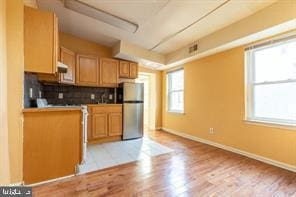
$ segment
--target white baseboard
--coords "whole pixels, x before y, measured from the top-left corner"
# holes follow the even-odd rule
[[[259,161],[272,165],[288,170],[294,172],[296,172],[296,166],[295,166],[278,161],[274,160],[258,155],[248,152],[235,148],[221,144],[208,140],[204,139],[194,136],[187,134],[186,134],[182,132],[167,128],[162,128],[162,130],[188,139],[206,144],[220,148],[228,151],[242,155]]]
[[[18,182],[16,183],[12,183],[7,186],[22,186],[23,184],[23,182]]]

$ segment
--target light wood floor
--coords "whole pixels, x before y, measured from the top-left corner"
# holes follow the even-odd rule
[[[94,172],[39,186],[33,187],[33,196],[135,196],[222,196],[260,196],[264,197],[271,196],[291,196],[296,197],[296,174],[261,162],[207,145],[189,140],[170,134],[160,131],[152,131],[147,135],[154,140],[175,150],[173,153],[162,155],[138,162],[134,162]]]

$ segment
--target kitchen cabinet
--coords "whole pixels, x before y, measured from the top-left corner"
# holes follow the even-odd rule
[[[107,126],[108,120],[108,114],[106,113],[96,113],[94,114],[93,114],[91,118],[92,118],[92,138],[94,138],[107,137],[108,135],[108,124]]]
[[[77,85],[90,86],[99,86],[100,80],[99,81],[100,74],[98,57],[96,56],[86,55],[78,54],[76,60],[76,83]]]
[[[129,74],[129,78],[134,79],[136,79],[138,76],[138,64],[133,62],[130,62]]]
[[[25,71],[28,72],[50,74],[55,74],[57,71],[58,49],[58,24],[56,15],[52,12],[46,11],[24,6],[24,57]]]
[[[122,131],[122,105],[120,104],[100,104],[96,105],[88,105],[89,112],[88,123],[88,140],[91,142],[100,142],[101,140],[105,141],[109,139],[121,139]],[[116,137],[118,138],[113,138]]]
[[[130,70],[129,72],[130,65],[128,64],[131,64],[127,61],[124,61],[120,60],[119,69],[119,77],[122,78],[129,78],[129,76]]]
[[[59,79],[60,83],[67,84],[75,84],[76,65],[75,54],[74,52],[70,50],[63,47],[60,47],[60,60],[63,64],[67,65],[68,69],[67,68],[67,73],[60,73],[59,75]]]
[[[122,78],[136,79],[138,76],[138,64],[134,62],[122,61],[120,61],[119,70],[119,77]]]
[[[82,118],[81,109],[78,107],[74,108],[38,108],[24,109],[24,120],[23,165],[23,178],[25,184],[30,184],[57,178],[72,175],[76,173],[76,166],[81,163],[82,145],[82,123],[81,125]]]
[[[116,87],[118,86],[119,74],[118,65],[119,67],[119,61],[114,59],[108,58],[100,58],[100,86],[105,87]]]
[[[109,136],[115,136],[122,135],[122,113],[109,113],[108,118],[108,120]]]

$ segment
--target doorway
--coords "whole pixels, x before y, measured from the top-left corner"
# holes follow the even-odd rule
[[[153,87],[155,84],[154,79],[155,81],[155,77],[154,74],[150,73],[144,73],[140,72],[138,77],[136,80],[137,83],[143,83],[144,85],[144,132],[155,129],[155,87]]]

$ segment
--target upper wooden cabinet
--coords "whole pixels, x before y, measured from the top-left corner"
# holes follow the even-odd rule
[[[114,59],[108,58],[100,58],[100,86],[107,87],[117,87],[118,85],[119,76],[118,72],[119,61]]]
[[[120,59],[119,70],[119,77],[124,78],[129,78],[129,72],[130,74],[129,67],[130,69],[129,62],[127,61],[121,61]]]
[[[119,77],[122,78],[127,78],[134,79],[138,77],[138,64],[133,62],[123,61],[121,59],[119,67]]]
[[[24,11],[24,55],[25,71],[30,72],[39,73],[52,74],[56,73],[57,69],[58,47],[58,27],[57,18],[53,12],[43,11],[25,6]]]
[[[100,76],[99,71],[98,57],[97,56],[83,55],[79,54],[77,55],[76,66],[76,81],[77,85],[94,86],[99,86],[99,81],[100,83],[99,76]]]
[[[138,64],[133,62],[130,62],[129,74],[129,78],[130,78],[134,79],[138,77]]]
[[[76,70],[75,65],[76,67],[75,61],[76,63],[75,57],[75,53],[72,51],[63,47],[60,47],[60,61],[64,64],[68,66],[67,73],[64,73],[60,74],[60,83],[71,84],[75,84],[75,76]]]

